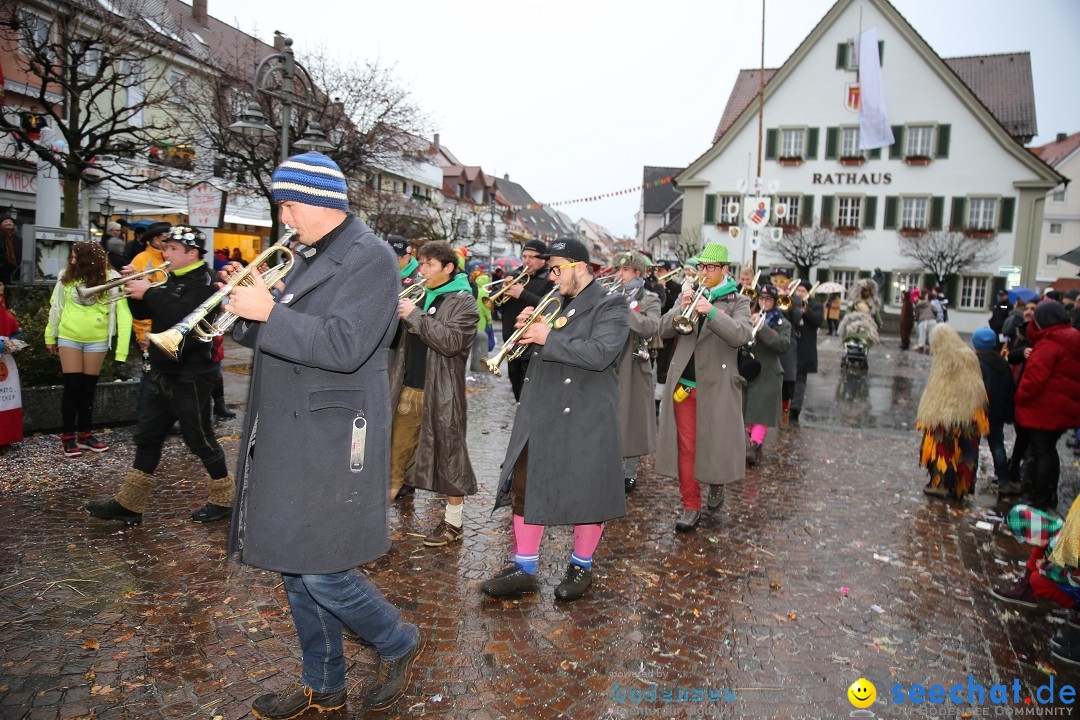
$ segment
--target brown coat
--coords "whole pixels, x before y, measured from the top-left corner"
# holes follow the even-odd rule
[[[411,486],[453,496],[471,495],[477,491],[477,483],[468,455],[466,443],[467,411],[465,391],[465,368],[479,319],[476,299],[466,291],[449,292],[433,306],[435,313],[424,313],[419,307],[402,321],[402,331],[418,334],[428,347],[425,364],[424,397],[420,437],[411,474],[404,480]],[[404,376],[408,344],[404,332],[390,370],[391,408],[396,408]]]
[[[654,382],[651,363],[648,359],[642,360],[634,356],[643,339],[645,348],[649,347],[649,339],[657,335],[660,325],[660,300],[655,293],[644,291],[641,298],[632,303],[629,315],[630,335],[619,359],[618,368],[618,409],[623,458],[627,458],[650,454],[656,451],[657,434],[654,395]]]
[[[655,472],[660,475],[678,477],[678,449],[672,395],[682,372],[693,354],[697,380],[697,425],[695,475],[699,481],[709,484],[725,484],[743,479],[745,475],[745,430],[743,422],[743,393],[745,382],[737,371],[737,349],[747,343],[751,337],[750,301],[740,294],[733,293],[713,303],[719,309],[714,317],[705,321],[696,332],[685,336],[677,336],[671,324],[682,308],[679,301],[661,318],[661,332],[664,338],[678,337],[668,374],[661,411]]]

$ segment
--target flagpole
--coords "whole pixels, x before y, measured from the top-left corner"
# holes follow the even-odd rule
[[[759,94],[758,127],[757,170],[753,185],[757,186],[757,179],[761,177],[762,150],[763,134],[763,104],[764,80],[764,54],[765,32],[765,0],[762,0],[762,21],[760,57],[759,74]],[[756,274],[757,268],[757,249],[752,249],[752,268]]]

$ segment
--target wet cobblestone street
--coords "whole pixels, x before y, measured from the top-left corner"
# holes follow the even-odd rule
[[[501,568],[513,547],[508,510],[491,515],[498,468],[509,436],[514,402],[506,379],[476,375],[469,384],[469,449],[482,491],[465,502],[465,542],[449,548],[425,548],[418,538],[441,518],[443,501],[423,491],[391,508],[392,551],[365,571],[391,601],[421,626],[429,641],[405,696],[390,710],[369,717],[477,718],[636,717],[649,708],[668,717],[831,718],[850,715],[847,687],[862,676],[877,685],[876,716],[900,717],[889,700],[892,685],[993,683],[1020,681],[1023,699],[1050,680],[1076,685],[1080,673],[1052,661],[1048,641],[1064,620],[1039,611],[1015,612],[991,598],[989,588],[1018,577],[1028,553],[1007,535],[977,528],[976,522],[1000,513],[981,473],[977,497],[963,506],[925,499],[913,420],[931,358],[898,351],[894,337],[872,351],[868,377],[841,374],[837,338],[820,340],[821,373],[810,377],[802,426],[769,433],[762,464],[727,490],[726,502],[691,533],[675,535],[673,524],[680,507],[677,480],[653,476],[647,457],[625,518],[609,523],[595,557],[594,584],[581,601],[556,604],[552,593],[568,562],[572,542],[570,528],[550,528],[541,549],[541,592],[514,602],[484,598],[478,584]],[[64,460],[55,434],[33,437],[0,455],[0,719],[244,719],[255,696],[287,687],[299,674],[300,654],[279,576],[225,561],[226,525],[195,525],[187,515],[205,502],[204,471],[177,438],[170,438],[143,524],[132,529],[88,518],[83,503],[114,492],[133,455],[130,427],[106,433],[112,449],[104,454]],[[240,417],[217,427],[227,452],[235,459],[246,380],[243,349],[231,347],[225,363],[229,398]],[[728,688],[731,701],[640,703],[616,700],[617,692],[648,688],[654,682],[661,689]],[[374,652],[347,641],[351,708],[339,717],[360,718],[361,685],[374,673]],[[1066,511],[1080,483],[1076,460],[1062,441],[1061,511]],[[956,718],[966,706],[947,705]]]

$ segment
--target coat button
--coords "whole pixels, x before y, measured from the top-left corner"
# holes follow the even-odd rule
[[[298,375],[300,374],[300,370],[299,367],[294,367],[294,373]]]
[[[722,369],[726,369],[726,364],[722,364]]]
[[[525,382],[529,381],[529,377],[527,375],[524,379]]]
[[[538,352],[536,351],[534,351],[533,354],[534,358],[536,356],[538,356]]]
[[[565,379],[564,380],[564,384],[571,384],[571,378],[567,378]]]
[[[516,406],[520,406],[521,404],[521,403],[519,400],[517,403],[516,401]]]
[[[567,407],[563,409],[563,414],[568,414],[570,413],[570,409],[571,408]]]
[[[298,418],[298,412],[296,411],[294,411],[294,418]]]

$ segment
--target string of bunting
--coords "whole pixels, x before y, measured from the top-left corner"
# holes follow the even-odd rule
[[[553,207],[570,205],[596,201],[608,198],[626,195],[639,192],[649,187],[658,187],[673,181],[674,176],[667,176],[650,182],[624,189],[580,198],[543,203],[532,203],[524,205],[510,205],[511,210],[518,211],[525,209],[538,209],[544,207]],[[474,211],[481,212],[486,209],[485,206],[473,205]]]

